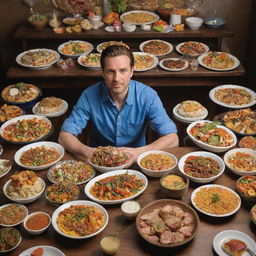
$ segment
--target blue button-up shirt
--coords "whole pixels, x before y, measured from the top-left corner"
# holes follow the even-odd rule
[[[74,107],[69,117],[63,123],[61,130],[72,134],[76,136],[79,135],[86,126],[90,119],[92,122],[92,127],[91,131],[92,141],[92,146],[107,146],[105,145],[135,147],[144,146],[146,143],[145,134],[147,121],[149,122],[153,130],[160,136],[177,132],[176,126],[174,123],[168,116],[157,93],[152,88],[134,80],[131,80],[129,86],[128,95],[120,112],[111,97],[108,88],[104,81],[98,83],[84,90],[77,103]]]

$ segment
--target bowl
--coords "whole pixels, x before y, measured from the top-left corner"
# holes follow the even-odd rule
[[[69,182],[58,182],[60,183],[55,183],[50,186],[46,188],[45,192],[45,196],[48,202],[53,205],[57,205],[58,206],[70,201],[73,201],[78,199],[80,193],[79,188],[76,184]]]
[[[6,159],[0,159],[0,178],[4,176],[11,170],[12,166],[12,164],[10,160]]]
[[[38,177],[39,180],[42,184],[42,190],[40,192],[33,196],[25,198],[14,198],[8,195],[7,193],[7,189],[9,186],[12,180],[11,179],[7,181],[4,185],[3,190],[5,196],[10,200],[17,203],[23,204],[27,204],[32,202],[38,199],[42,194],[45,188],[45,183],[42,179]]]
[[[0,229],[0,233],[1,241],[5,241],[3,242],[1,242],[1,246],[0,253],[6,253],[11,251],[18,247],[22,239],[21,235],[17,229],[12,227],[6,227]],[[10,246],[6,241],[6,240],[10,240],[8,239],[12,239],[12,243],[16,243],[15,244],[14,246]],[[6,255],[8,255],[7,253]]]
[[[224,162],[221,157],[220,157],[213,153],[204,151],[195,151],[197,152],[192,152],[185,155],[181,157],[181,158],[179,161],[178,166],[181,173],[187,177],[192,181],[198,183],[207,183],[211,182],[215,180],[219,177],[221,176],[225,169],[225,165]],[[210,158],[215,161],[213,162],[219,166],[219,170],[218,173],[210,177],[197,177],[187,174],[184,169],[186,160],[192,157],[199,157]],[[206,168],[201,164],[199,159],[199,164],[197,161],[198,167],[197,169],[195,167],[195,170],[198,170],[199,170],[199,172],[201,167],[205,172]],[[209,163],[208,161],[207,166],[212,163]],[[191,167],[191,160],[190,163],[189,167]],[[201,175],[197,175],[195,176],[199,176]],[[212,170],[212,169],[213,168],[209,169]]]
[[[224,152],[230,149],[236,145],[237,141],[237,139],[234,133],[229,129],[224,126],[216,124],[216,129],[222,128],[221,129],[221,131],[226,134],[229,138],[222,139],[227,146],[216,146],[208,144],[205,142],[203,142],[199,139],[195,138],[192,134],[194,132],[195,136],[200,135],[199,129],[200,127],[204,127],[209,124],[209,125],[213,124],[213,122],[206,120],[198,120],[200,121],[195,121],[190,124],[187,128],[187,133],[190,139],[199,147],[212,152],[219,153]],[[214,136],[214,134],[210,133],[212,134],[208,139],[212,136]],[[195,130],[198,129],[198,132]]]
[[[130,201],[123,202],[121,205],[121,209],[123,216],[127,219],[131,220],[135,219],[141,208],[140,203],[136,201],[132,200],[128,200]]]
[[[65,237],[73,239],[86,239],[94,236],[98,234],[103,231],[106,227],[108,223],[109,217],[107,212],[105,208],[99,204],[96,203],[91,201],[82,200],[78,200],[76,201],[72,201],[64,204],[58,207],[54,212],[52,216],[52,225],[56,232]],[[103,223],[99,223],[103,225],[97,227],[95,231],[87,234],[79,235],[75,234],[75,230],[71,230],[73,231],[69,234],[63,232],[63,229],[60,228],[60,225],[65,223],[65,222],[57,224],[57,220],[60,214],[63,216],[62,213],[65,209],[65,211],[69,211],[70,207],[72,207],[73,211],[78,207],[85,207],[85,209],[93,210],[98,212],[99,217],[97,221],[102,220]],[[84,222],[88,222],[85,218]],[[72,217],[71,213],[69,216]],[[93,217],[92,219],[94,220],[95,221]]]
[[[256,201],[256,176],[251,175],[249,176],[243,176],[239,178],[236,182],[236,189],[238,192],[242,200],[243,200],[250,203],[255,203]]]
[[[35,13],[28,17],[28,21],[30,25],[31,26],[37,28],[42,28],[46,26],[48,22],[48,17],[46,15],[38,13]]]
[[[229,170],[237,175],[241,176],[252,175],[256,175],[256,167],[255,165],[256,151],[252,149],[244,148],[235,148],[225,153],[224,157],[223,158],[225,163]],[[246,170],[239,169],[242,167],[247,167]],[[230,160],[232,160],[232,163],[230,163]],[[238,165],[236,167],[235,163],[236,164]]]
[[[255,205],[251,208],[250,213],[250,218],[252,222],[256,225],[256,205]]]
[[[26,231],[31,234],[36,235],[38,235],[42,233],[47,230],[51,223],[51,218],[48,214],[44,212],[38,211],[39,212],[34,212],[28,215],[24,220],[23,225]]]
[[[174,198],[179,198],[183,197],[188,190],[189,184],[189,179],[185,176],[180,175],[176,174],[166,174],[160,179],[160,183],[162,191],[166,194],[167,197]]]
[[[239,142],[239,147],[243,148],[247,148],[256,150],[256,137],[252,136],[245,136],[241,138]]]
[[[28,210],[26,206],[22,205],[23,204],[9,203],[11,204],[6,204],[1,206],[0,209],[0,225],[4,227],[10,227],[18,225],[23,222],[23,221],[28,214]]]
[[[136,27],[136,25],[129,23],[126,22],[122,24],[122,26],[125,32],[131,32],[135,31]]]
[[[169,8],[160,8],[156,10],[156,11],[160,17],[162,19],[168,22],[169,22],[171,13],[173,9],[171,8],[167,9]]]
[[[196,235],[198,231],[199,223],[199,218],[196,212],[187,204],[183,202],[178,200],[168,199],[161,199],[150,203],[143,208],[141,210],[138,215],[136,219],[136,226],[137,230],[141,237],[151,244],[155,246],[163,247],[168,248],[176,247],[184,245],[192,240]],[[184,235],[179,235],[183,238],[181,240],[173,243],[164,244],[159,242],[159,234],[161,234],[161,230],[158,229],[156,237],[155,235],[151,236],[149,235],[151,231],[152,225],[149,231],[144,227],[150,227],[150,226],[147,221],[147,215],[150,216],[149,214],[155,211],[155,212],[159,218],[160,216],[157,210],[156,212],[155,210],[161,207],[161,216],[163,216],[162,220],[170,219],[170,214],[167,213],[172,213],[171,215],[178,214],[175,216],[180,219],[183,217],[177,217],[177,215],[185,216],[179,225],[183,225],[187,228],[176,226],[175,232],[183,233],[185,228],[188,232],[184,238]],[[164,217],[168,215],[168,218]],[[170,227],[174,228],[173,226]]]
[[[211,17],[210,18],[206,18],[204,19],[204,23],[208,28],[215,29],[221,28],[225,23],[225,20],[221,18],[217,18]]]
[[[147,151],[139,155],[137,159],[137,163],[143,173],[151,177],[155,177],[156,178],[161,177],[168,172],[168,173],[174,171],[176,167],[178,162],[176,157],[172,154],[164,151],[158,150],[150,150],[152,151]],[[155,170],[143,167],[141,161],[146,157],[148,158],[149,155],[154,155],[155,160],[154,158],[153,161],[159,160],[158,161],[158,165],[162,163],[163,158],[163,156],[166,162],[167,160],[167,167],[164,167],[164,169],[160,168],[162,169],[156,170],[157,165],[152,167],[156,169]],[[147,163],[152,164],[151,160],[150,158],[151,162],[147,160]],[[160,157],[161,154],[162,159],[158,158]]]
[[[192,30],[196,30],[200,28],[203,23],[203,19],[202,19],[198,17],[189,17],[185,19],[186,25]]]
[[[63,147],[59,144],[53,142],[43,141],[41,142],[36,142],[25,146],[21,148],[15,153],[14,158],[15,162],[20,166],[27,169],[34,170],[41,170],[46,169],[50,167],[56,163],[61,160],[61,159],[64,155],[65,151]],[[27,164],[21,162],[21,158],[27,161]],[[41,159],[43,155],[43,161],[44,164],[40,164],[42,161]]]
[[[108,255],[112,255],[116,253],[119,249],[120,245],[120,238],[116,235],[107,235],[101,239],[100,244],[101,248],[104,253],[104,254]]]

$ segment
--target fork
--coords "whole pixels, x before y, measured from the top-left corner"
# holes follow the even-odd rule
[[[247,250],[251,256],[256,256],[256,252],[255,254],[251,249],[247,247]]]

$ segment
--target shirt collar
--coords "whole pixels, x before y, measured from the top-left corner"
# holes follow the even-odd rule
[[[132,105],[134,100],[134,84],[135,86],[134,80],[130,80],[128,93],[125,103],[128,105]],[[110,96],[108,88],[105,82],[103,82],[102,85],[102,91],[101,89],[102,93],[102,102],[108,102],[106,101],[110,100],[110,102],[114,102],[113,101]]]

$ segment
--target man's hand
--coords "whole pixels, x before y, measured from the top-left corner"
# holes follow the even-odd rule
[[[128,163],[126,167],[130,167],[133,163],[134,164],[137,158],[141,153],[139,149],[139,148],[122,147],[121,147],[119,148],[118,149],[126,153],[128,153]]]

